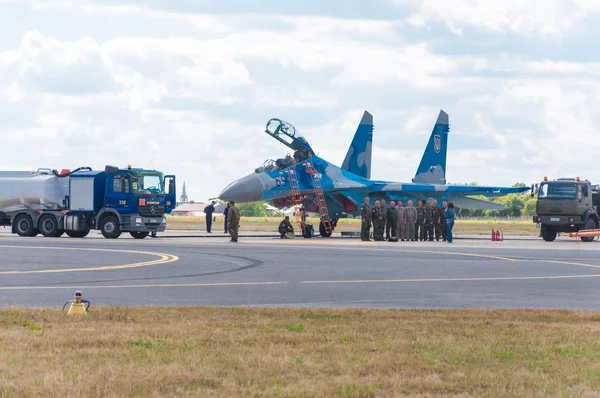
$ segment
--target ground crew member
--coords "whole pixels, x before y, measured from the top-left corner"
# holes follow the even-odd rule
[[[390,238],[387,239],[391,242],[398,241],[397,229],[398,219],[398,215],[395,202],[391,200],[390,207],[387,212],[387,222],[390,228]]]
[[[373,218],[373,214],[372,209],[369,203],[370,200],[369,197],[365,197],[363,206],[361,208],[361,241],[370,241],[370,233],[371,223]]]
[[[417,218],[417,209],[413,207],[413,203],[412,200],[408,200],[408,206],[404,209],[405,215],[405,226],[406,236],[405,234],[407,240],[416,241],[417,239],[415,230],[415,226]]]
[[[441,217],[442,209],[437,205],[437,201],[435,198],[432,202],[434,228],[436,241],[439,241],[441,236],[441,232],[442,226],[440,221]]]
[[[396,208],[398,221],[397,224],[397,236],[399,240],[404,241],[405,241],[406,237],[406,226],[405,209],[401,200],[398,200]]]
[[[215,210],[214,204],[217,202],[213,201],[212,200],[211,204],[205,207],[204,211],[206,218],[206,229],[207,233],[211,233],[212,221],[212,217],[213,213]]]
[[[235,201],[231,201],[230,204],[229,215],[228,222],[229,220],[228,228],[231,238],[230,242],[238,242],[238,236],[240,217],[240,212],[239,208],[235,205]]]
[[[285,216],[284,221],[283,219],[279,226],[278,231],[281,235],[281,239],[291,239],[295,238],[294,232],[294,228],[290,222],[289,216]]]
[[[390,232],[392,229],[392,225],[391,216],[392,218],[391,212],[396,209],[395,208],[395,203],[393,200],[390,204],[390,207],[386,209],[386,240],[390,241]],[[394,228],[395,230],[395,225]]]
[[[223,212],[224,218],[224,233],[228,233],[228,215],[230,207],[230,203],[227,203],[227,205]]]
[[[440,214],[441,233],[443,241],[447,241],[447,227],[446,229],[447,224],[446,211],[448,207],[448,203],[446,199],[443,202],[443,208]]]
[[[381,199],[380,204],[380,208],[384,209],[383,210],[382,215],[383,213],[383,227],[385,233],[385,229],[387,226],[387,212],[386,203],[384,199]]]
[[[448,203],[448,207],[445,210],[445,217],[447,221],[447,229],[446,227],[447,233],[447,239],[448,243],[452,243],[453,238],[452,231],[454,225],[455,215],[455,211],[453,203]]]
[[[425,209],[425,229],[426,235],[425,240],[432,241],[433,241],[434,220],[435,216],[435,212],[432,206],[430,201],[427,201]]]
[[[424,241],[426,236],[424,227],[425,225],[425,209],[423,206],[423,200],[418,200],[416,209],[417,213],[416,223],[415,240]]]
[[[385,212],[384,208],[382,213],[381,202],[376,200],[373,210],[373,218],[372,216],[373,224],[373,237],[375,241],[384,241],[383,237],[385,221],[384,218]]]

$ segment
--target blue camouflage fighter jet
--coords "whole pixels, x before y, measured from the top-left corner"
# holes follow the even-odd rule
[[[437,199],[439,206],[444,199],[454,202],[456,208],[503,210],[502,205],[467,197],[471,195],[497,196],[528,191],[528,187],[509,187],[454,185],[446,185],[446,164],[449,124],[448,114],[441,110],[438,117],[415,175],[411,182],[396,182],[371,180],[371,161],[374,124],[372,115],[365,111],[341,167],[332,164],[315,154],[308,142],[291,124],[279,119],[269,119],[265,132],[294,151],[293,156],[267,161],[254,172],[228,185],[219,195],[219,199],[239,203],[270,201],[277,208],[293,207],[293,184],[298,189],[303,201],[304,211],[319,213],[319,202],[314,180],[316,174],[321,186],[328,214],[334,228],[339,218],[360,214],[360,208],[366,195],[373,200],[402,201],[405,206],[409,199],[416,205],[417,200]],[[321,223],[318,230],[322,236],[330,236],[331,232]]]

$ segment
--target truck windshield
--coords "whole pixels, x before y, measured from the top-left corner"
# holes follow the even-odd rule
[[[160,194],[164,194],[164,177],[162,173],[156,172],[131,172],[132,180],[132,192],[137,195]]]
[[[577,183],[558,183],[552,184],[541,184],[538,198],[568,199],[574,199],[576,195]]]

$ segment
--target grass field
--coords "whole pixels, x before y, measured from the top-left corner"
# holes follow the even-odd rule
[[[528,220],[457,220],[454,229],[454,233],[458,235],[490,235],[492,229],[496,230],[501,229],[504,235],[538,236],[539,230],[534,223]],[[260,232],[276,232],[281,218],[272,218],[242,217],[241,222],[241,232],[259,231]],[[167,223],[167,230],[205,230],[205,217],[195,217],[169,216]],[[356,219],[340,219],[336,229],[337,232],[360,231],[360,220]],[[223,218],[219,217],[215,225],[216,228],[221,228],[223,224]],[[313,224],[317,225],[318,219],[310,219]]]
[[[205,308],[92,308],[91,314],[82,318],[61,316],[58,309],[0,309],[0,397],[34,396],[63,397],[198,396],[231,397],[244,396],[327,397],[366,397],[403,395],[520,396],[598,396],[600,389],[600,314],[559,311],[520,311],[449,310],[437,311],[394,310],[340,310]]]

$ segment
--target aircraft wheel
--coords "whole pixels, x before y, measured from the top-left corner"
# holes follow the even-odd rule
[[[319,225],[319,230],[321,237],[325,237],[326,238],[331,237],[332,233],[333,232],[327,232],[326,228],[323,222],[321,221]]]
[[[302,236],[307,239],[308,239],[312,238],[313,232],[313,226],[311,225],[306,225],[304,229],[303,234]]]

